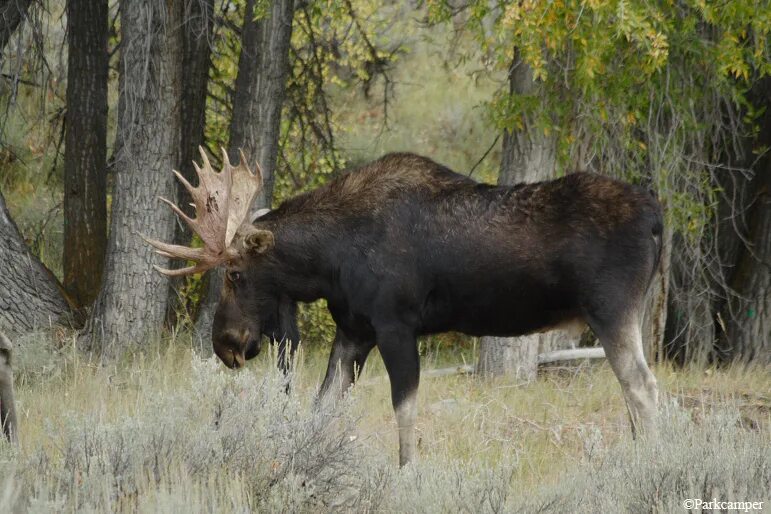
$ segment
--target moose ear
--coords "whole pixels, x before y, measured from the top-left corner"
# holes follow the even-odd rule
[[[255,229],[244,237],[244,245],[247,251],[258,254],[264,253],[273,248],[275,241],[273,233],[269,230]]]

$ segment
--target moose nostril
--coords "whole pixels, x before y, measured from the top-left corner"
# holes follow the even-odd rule
[[[215,352],[221,359],[226,366],[232,369],[237,369],[243,367],[245,363],[245,351],[247,348],[249,340],[249,331],[234,331],[230,330],[222,333],[216,339],[214,345]]]

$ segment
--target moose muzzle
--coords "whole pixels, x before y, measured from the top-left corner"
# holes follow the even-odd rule
[[[237,331],[229,330],[214,338],[213,345],[214,352],[227,367],[234,369],[238,369],[244,366],[246,360],[251,359],[259,353],[260,349],[260,340],[258,336],[253,336],[249,330]]]

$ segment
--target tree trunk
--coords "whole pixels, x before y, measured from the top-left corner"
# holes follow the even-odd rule
[[[126,345],[146,341],[159,333],[166,313],[169,291],[167,280],[153,269],[152,264],[168,267],[168,259],[159,256],[141,239],[140,234],[162,240],[173,240],[175,217],[171,211],[159,204],[157,197],[175,198],[176,188],[171,169],[178,165],[181,144],[182,30],[183,1],[179,0],[124,0],[121,4],[121,63],[123,108],[118,123],[119,150],[115,164],[115,187],[103,286],[96,304],[91,325],[92,345],[99,345],[106,357],[119,355]]]
[[[513,373],[523,380],[532,380],[536,375],[538,354],[576,346],[578,339],[562,331],[552,331],[548,333],[536,334],[514,338],[482,337],[480,341],[480,356],[477,369],[479,373],[495,375]],[[556,139],[552,136],[548,136],[530,120],[525,118],[521,129],[504,132],[501,166],[498,183],[502,185],[510,185],[519,182],[532,182],[553,178],[556,165]],[[529,95],[539,95],[538,86],[533,80],[531,69],[523,61],[510,71],[510,94]]]
[[[106,152],[108,55],[107,51],[108,5],[106,0],[67,0],[68,68],[66,130],[64,168],[64,250],[63,255],[64,287],[78,307],[89,306],[96,299],[101,283],[107,238],[106,213]]]
[[[719,341],[723,358],[732,361],[765,365],[771,364],[771,157],[767,152],[757,161],[755,152],[746,152],[754,173],[752,180],[744,183],[746,201],[739,213],[745,223],[739,223],[743,244],[739,245],[734,268],[729,282],[732,293],[722,312],[723,331]],[[771,79],[767,78],[756,84],[752,94],[755,105],[767,108],[759,121],[760,130],[753,146],[757,149],[767,149],[771,143]]]
[[[203,144],[206,121],[206,103],[211,57],[211,43],[214,15],[213,0],[194,0],[185,3],[183,41],[183,72],[185,84],[182,93],[182,121],[180,171],[191,184],[197,184],[197,179],[192,162],[201,160],[198,149]],[[186,224],[178,224],[176,243],[188,244],[192,235]],[[182,201],[177,204],[190,215],[194,215],[194,210],[188,201]],[[189,194],[181,183],[178,183],[178,198],[187,198]]]
[[[3,63],[3,52],[10,39],[25,18],[31,4],[31,0],[0,0],[0,63]]]
[[[231,120],[228,154],[233,162],[238,161],[238,148],[242,149],[251,162],[258,161],[263,172],[264,187],[254,204],[255,208],[270,207],[272,197],[281,117],[289,68],[289,53],[294,7],[294,0],[279,0],[272,2],[269,10],[264,18],[254,21],[255,0],[248,0],[242,36],[242,50],[239,60],[239,72],[236,79],[233,103],[233,116]]]
[[[498,375],[512,375],[521,380],[530,382],[536,378],[537,368],[537,358],[539,351],[539,334],[527,336],[510,338],[487,336],[480,338],[480,354],[476,372],[489,376]]]
[[[752,188],[756,193],[750,221],[750,231],[747,238],[749,245],[742,250],[736,269],[731,281],[731,286],[735,294],[731,300],[731,316],[723,316],[726,323],[726,342],[723,346],[729,349],[728,358],[733,361],[747,363],[752,361],[761,365],[768,365],[771,361],[771,159],[767,159],[766,169],[760,169],[754,179]]]
[[[647,295],[646,308],[642,324],[642,337],[646,358],[649,363],[655,362],[662,363],[665,357],[664,343],[668,309],[669,281],[671,265],[672,227],[665,225],[662,237],[662,247],[659,265],[655,273]]]
[[[205,145],[206,105],[211,59],[214,13],[213,0],[191,0],[184,3],[183,50],[183,68],[184,86],[181,100],[182,104],[181,111],[182,121],[180,162],[176,168],[192,184],[197,184],[198,179],[193,166],[194,161],[200,161],[199,146]],[[184,300],[177,292],[185,283],[186,277],[169,279],[171,294],[169,304],[168,321],[171,326],[177,325],[177,313],[191,306],[179,304]],[[181,183],[177,182],[177,204],[188,216],[195,217],[195,210],[189,202],[189,194]],[[189,247],[193,235],[186,223],[176,223],[174,243]],[[183,261],[171,260],[170,269],[180,268],[188,265]]]
[[[54,275],[33,255],[29,251],[17,227],[11,218],[6,206],[2,193],[0,193],[0,329],[10,334],[19,334],[37,329],[50,327],[69,314],[70,310],[62,289]]]
[[[256,160],[261,165],[265,187],[255,201],[254,208],[270,207],[272,196],[281,117],[286,81],[289,69],[289,49],[294,8],[293,0],[274,0],[265,18],[254,21],[255,0],[247,0],[242,36],[242,47],[235,87],[228,151],[231,162],[238,162],[238,148],[242,149],[252,165]],[[200,309],[196,327],[197,337],[207,343],[210,339],[211,325],[219,298],[223,277],[222,270],[214,270],[208,274],[207,289]]]

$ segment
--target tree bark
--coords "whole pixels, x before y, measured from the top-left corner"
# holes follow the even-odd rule
[[[757,161],[755,152],[747,151],[748,166],[752,167],[754,174],[752,180],[743,182],[744,203],[738,215],[743,218],[737,225],[742,232],[738,249],[732,253],[737,256],[729,284],[732,293],[723,309],[721,319],[724,329],[719,338],[722,359],[743,363],[753,362],[762,366],[771,364],[771,157],[767,152]],[[760,130],[753,144],[756,149],[767,149],[771,143],[771,79],[765,78],[756,85],[751,93],[752,101],[758,106],[765,107],[765,112],[758,121]]]
[[[121,63],[123,108],[118,123],[119,148],[115,164],[115,185],[112,214],[103,285],[96,303],[90,329],[92,347],[99,347],[106,357],[117,356],[128,344],[145,342],[159,333],[165,316],[169,293],[168,281],[152,268],[153,263],[168,268],[168,259],[159,256],[141,239],[140,234],[162,240],[173,240],[176,220],[172,212],[159,204],[157,197],[175,198],[177,189],[171,170],[178,165],[181,144],[182,30],[183,0],[124,0],[121,4]]]
[[[10,39],[25,18],[31,4],[31,0],[0,0],[0,63],[3,63],[3,52]]]
[[[67,0],[68,68],[66,129],[64,167],[64,250],[63,255],[64,287],[78,307],[88,306],[96,299],[101,283],[107,237],[106,196],[106,150],[108,55],[107,51],[108,5],[107,0]]]
[[[182,121],[180,162],[176,168],[191,184],[197,184],[198,180],[192,163],[200,160],[199,147],[205,144],[206,106],[211,60],[212,40],[214,23],[214,0],[189,0],[184,3],[183,24],[183,73],[185,86],[182,91],[181,105]],[[169,279],[171,293],[167,318],[170,325],[177,325],[177,313],[188,307],[179,305],[183,299],[177,292],[187,279],[182,277]],[[177,181],[177,204],[188,216],[195,217],[195,210],[189,202],[189,194],[181,183]],[[186,223],[176,223],[174,242],[184,246],[190,246],[193,235]],[[184,261],[172,260],[170,269],[180,268],[187,265]]]
[[[749,245],[743,249],[731,281],[731,286],[735,294],[730,301],[732,315],[722,316],[726,323],[726,342],[723,347],[728,349],[729,360],[745,363],[753,362],[760,365],[771,365],[771,159],[767,159],[766,169],[760,169],[753,180],[752,188],[756,193],[750,221],[750,231],[747,238]]]
[[[646,358],[649,363],[662,363],[665,357],[665,351],[664,347],[668,308],[669,286],[669,281],[671,266],[671,254],[673,229],[669,226],[665,226],[662,237],[662,247],[659,264],[654,276],[647,295],[646,308],[642,324],[642,337]]]
[[[289,47],[291,36],[294,7],[294,0],[280,0],[274,1],[265,17],[258,20],[254,19],[256,0],[247,0],[244,22],[242,29],[242,45],[233,99],[233,114],[229,130],[229,143],[228,152],[231,162],[238,162],[238,148],[242,149],[252,165],[255,161],[259,163],[263,172],[264,188],[255,201],[253,208],[269,207],[272,197],[282,108],[289,67]],[[207,287],[196,324],[196,331],[199,339],[205,342],[210,340],[211,324],[219,299],[223,278],[222,270],[214,270],[208,274]]]
[[[182,114],[181,157],[180,172],[193,184],[198,182],[192,163],[200,160],[198,147],[204,144],[206,115],[206,101],[211,59],[211,43],[214,15],[213,0],[187,0],[184,5],[183,56],[183,71],[185,83],[182,93]],[[186,225],[179,224],[177,241],[182,244],[189,243],[191,233]],[[194,210],[186,200],[178,204],[189,214],[194,214]],[[189,194],[182,185],[178,184],[179,198],[185,198]]]
[[[238,161],[238,148],[242,149],[251,162],[258,161],[261,167],[265,186],[260,195],[255,199],[254,208],[270,207],[272,197],[281,117],[289,68],[289,51],[294,10],[294,0],[274,0],[265,18],[254,21],[255,0],[247,0],[247,7],[242,35],[242,50],[239,60],[239,71],[236,79],[228,151],[231,161]]]
[[[3,195],[0,192],[0,329],[10,334],[19,334],[42,328],[48,328],[57,323],[70,313],[70,307],[56,278],[35,256],[30,253],[18,229],[7,210]]]
[[[578,339],[562,330],[513,338],[482,337],[480,341],[480,355],[477,369],[480,374],[496,375],[513,373],[522,380],[532,380],[536,376],[538,354],[576,346]],[[498,183],[502,185],[510,185],[519,182],[532,182],[553,178],[556,166],[556,138],[547,134],[531,120],[524,117],[522,129],[504,131],[501,166]],[[523,61],[511,70],[509,77],[511,94],[526,95],[539,95],[538,86],[534,81],[531,70]]]

